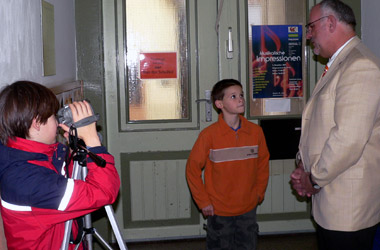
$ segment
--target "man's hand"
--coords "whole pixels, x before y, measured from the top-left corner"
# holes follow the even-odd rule
[[[290,177],[291,177],[292,186],[297,192],[300,196],[305,196],[310,197],[314,194],[318,193],[321,190],[314,189],[310,181],[310,174],[309,172],[305,172],[303,166],[302,161],[298,166],[296,170],[293,171]]]
[[[214,209],[212,205],[209,205],[203,208],[202,209],[202,213],[205,217],[209,216],[213,216],[214,214]]]

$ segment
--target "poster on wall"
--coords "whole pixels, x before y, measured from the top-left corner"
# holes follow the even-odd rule
[[[302,25],[253,25],[252,28],[252,70],[253,98],[295,98],[303,96],[302,63]]]
[[[140,79],[177,79],[177,52],[164,52],[162,53],[140,53]]]

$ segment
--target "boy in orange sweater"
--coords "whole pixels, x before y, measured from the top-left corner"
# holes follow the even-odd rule
[[[226,79],[218,82],[214,85],[212,92],[212,100],[219,113],[218,121],[203,130],[194,145],[187,162],[186,171],[186,176],[193,198],[207,220],[207,249],[256,249],[258,230],[256,219],[256,206],[263,201],[269,175],[269,154],[261,127],[249,121],[241,115],[245,110],[245,101],[241,83],[233,79]],[[204,182],[202,178],[202,172],[204,168]]]

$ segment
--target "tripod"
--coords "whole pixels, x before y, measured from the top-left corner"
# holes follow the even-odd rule
[[[88,151],[86,147],[80,143],[75,142],[74,144],[76,148],[77,147],[75,156],[74,157],[74,162],[72,178],[77,179],[85,180],[88,171],[86,165],[86,155],[88,154],[94,161],[98,166],[104,167],[106,163],[103,159],[95,155]],[[93,235],[95,235],[100,242],[106,247],[111,250],[112,248],[101,236],[92,225],[91,214],[84,215],[84,231],[82,237],[77,245],[75,249],[79,249],[78,248],[84,237],[87,243],[88,250],[92,250]],[[120,250],[126,250],[128,249],[121,233],[117,222],[115,218],[113,209],[111,205],[106,205],[105,209],[114,234],[117,240]],[[63,240],[61,247],[61,250],[67,250],[69,245],[69,240],[71,232],[72,220],[70,220],[65,223],[65,232]],[[72,143],[70,142],[70,147],[72,147]],[[71,141],[71,135],[69,140]]]

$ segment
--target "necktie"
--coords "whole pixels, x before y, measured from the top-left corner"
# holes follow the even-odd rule
[[[324,71],[322,75],[323,78],[328,70],[328,67],[329,66],[325,65]]]

